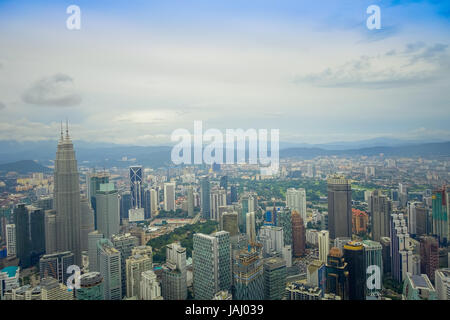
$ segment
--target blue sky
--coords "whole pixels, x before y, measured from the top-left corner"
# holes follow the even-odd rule
[[[314,143],[337,141],[351,141],[380,137],[393,137],[407,139],[450,139],[449,47],[450,1],[346,1],[223,0],[195,1],[0,1],[0,140],[35,140],[56,139],[59,121],[67,117],[72,122],[73,139],[143,145],[163,144],[170,140],[170,133],[179,127],[192,130],[193,120],[203,120],[205,128],[231,128],[280,129],[280,139],[284,141]],[[66,7],[76,3],[81,9],[81,31],[66,30]],[[373,3],[381,7],[381,30],[367,30],[367,7]]]

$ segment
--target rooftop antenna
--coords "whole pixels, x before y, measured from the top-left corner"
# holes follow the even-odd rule
[[[61,133],[60,131],[61,135],[61,140],[63,140],[63,124],[61,119]]]

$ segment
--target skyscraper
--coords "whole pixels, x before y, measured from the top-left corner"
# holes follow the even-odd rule
[[[131,208],[143,208],[143,171],[142,166],[130,166],[129,171],[130,182],[131,202]]]
[[[128,298],[135,297],[140,299],[140,292],[141,274],[146,271],[152,270],[152,257],[150,252],[150,256],[145,254],[144,255],[136,253],[130,256],[126,261],[126,294]]]
[[[278,226],[283,228],[284,242],[285,245],[291,245],[292,243],[292,214],[290,209],[289,208],[285,208],[279,212],[277,219],[277,224]]]
[[[16,227],[16,242],[17,258],[19,258],[19,265],[23,268],[27,268],[31,266],[31,246],[30,233],[29,216],[25,204],[19,204],[14,210],[14,223]]]
[[[264,256],[268,256],[276,254],[280,254],[281,256],[284,246],[284,233],[281,227],[268,226],[264,226],[260,228],[258,237],[259,239],[259,243],[262,243]]]
[[[344,261],[348,264],[349,280],[349,300],[365,300],[366,296],[366,266],[365,261],[364,248],[363,244],[359,242],[351,241],[344,245]]]
[[[45,237],[46,253],[48,254],[52,253],[57,252],[56,225],[56,210],[46,210],[45,213]]]
[[[305,254],[306,246],[306,237],[305,226],[302,218],[298,212],[294,210],[293,212],[292,210],[292,241],[293,255],[296,257],[300,257],[304,255]]]
[[[88,247],[89,267],[89,271],[92,272],[99,272],[98,249],[97,244],[99,240],[103,239],[105,237],[97,230],[94,231],[88,234]]]
[[[122,297],[126,297],[126,261],[132,254],[132,250],[140,244],[138,238],[128,233],[125,234],[116,234],[111,237],[111,242],[114,248],[118,250],[120,254],[121,283]]]
[[[222,221],[221,226],[222,224],[222,230],[229,232],[231,237],[235,236],[240,233],[239,232],[238,223],[238,213],[236,212],[225,212],[222,216]]]
[[[329,252],[329,232],[325,230],[323,230],[318,233],[318,239],[319,255],[319,259],[322,263],[326,263]]]
[[[281,300],[285,292],[286,284],[286,263],[283,259],[278,257],[270,258],[265,260],[263,265],[264,289],[264,300]]]
[[[207,176],[203,176],[201,179],[201,203],[202,217],[205,219],[210,219],[211,214],[210,201],[210,185],[209,180]]]
[[[211,235],[207,235],[199,233],[194,234],[193,239],[193,286],[195,299],[200,300],[208,300],[213,298],[218,291],[227,290],[231,288],[232,279],[231,264],[231,246],[229,233],[224,231],[220,231]]]
[[[341,176],[333,176],[328,179],[328,222],[330,237],[333,240],[338,237],[352,237],[352,226],[351,203],[352,194],[349,180]]]
[[[186,248],[181,247],[178,243],[173,243],[166,246],[166,262],[162,265],[163,271],[162,276],[161,291],[162,295],[165,300],[186,300],[187,296],[187,282],[186,259]]]
[[[167,211],[175,211],[176,207],[175,206],[175,190],[176,186],[175,183],[171,182],[172,183],[165,183],[164,186],[164,210]]]
[[[194,217],[194,200],[193,187],[191,186],[189,186],[187,190],[187,201],[188,213],[188,217]]]
[[[442,269],[439,269],[435,271],[435,286],[437,298],[439,300],[450,300],[450,268],[446,268]]]
[[[233,297],[237,300],[264,300],[264,280],[262,259],[260,257],[259,249],[252,247],[247,250],[243,250],[235,257],[233,265],[233,277],[234,281],[233,290]]]
[[[409,246],[409,235],[405,218],[402,214],[395,213],[391,215],[391,247],[390,245],[391,253],[391,272],[393,279],[399,282],[403,282],[406,276],[406,272],[412,272],[413,264],[413,252]]]
[[[349,278],[348,263],[344,261],[343,255],[340,249],[335,247],[331,248],[329,253],[328,258],[326,265],[326,293],[330,293],[334,294],[338,296],[343,300],[348,300],[349,294]]]
[[[119,233],[120,227],[119,199],[118,192],[112,182],[107,184],[101,184],[100,188],[97,192],[96,196],[97,210],[97,230],[105,236],[105,238],[111,238],[112,235]]]
[[[68,132],[68,127],[66,127],[66,132],[65,137],[61,129],[61,136],[57,148],[54,171],[54,208],[56,211],[56,237],[57,251],[63,252],[70,251],[74,253],[75,259],[75,264],[81,265],[81,244],[80,235],[81,225],[80,202],[80,194],[79,177],[75,153],[71,139]]]
[[[438,236],[439,242],[441,244],[446,244],[448,237],[448,217],[446,200],[445,187],[437,190],[433,191],[432,198],[432,230],[433,234]]]
[[[45,255],[41,257],[39,263],[40,279],[51,277],[57,279],[61,283],[66,284],[67,280],[70,275],[67,271],[68,267],[74,264],[74,254],[69,251],[65,252],[55,253]]]
[[[15,224],[7,224],[6,227],[6,235],[7,255],[9,256],[16,256],[16,229]]]
[[[300,215],[302,219],[306,226],[306,217],[307,219],[306,210],[306,192],[304,188],[294,189],[296,188],[288,188],[286,194],[286,201],[287,207],[288,207],[293,211],[297,211]]]
[[[140,294],[141,300],[160,300],[162,299],[161,294],[161,290],[159,282],[157,281],[157,277],[153,270],[147,270],[141,274]]]
[[[365,260],[366,270],[365,272],[366,276],[365,284],[371,275],[366,273],[368,266],[377,266],[380,271],[380,282],[372,282],[373,285],[369,288],[367,288],[367,296],[376,296],[381,289],[381,281],[384,272],[383,268],[382,249],[383,251],[382,245],[378,242],[370,240],[363,240]],[[379,284],[380,286],[378,289],[376,284]]]
[[[246,215],[246,231],[247,237],[249,242],[255,242],[256,240],[256,227],[255,212],[248,212]]]
[[[81,218],[81,235],[80,233],[81,249],[83,251],[87,251],[88,249],[88,235],[89,233],[94,231],[95,230],[94,221],[94,213],[89,202],[87,198],[81,198],[80,208]]]
[[[159,199],[158,190],[154,189],[151,189],[150,192],[150,197],[151,204],[150,206],[152,216],[158,209],[159,201]]]
[[[89,201],[93,211],[94,211],[94,228],[96,231],[97,227],[97,212],[96,197],[97,193],[100,189],[100,185],[109,183],[109,173],[105,172],[101,172],[95,173],[96,172],[92,173],[87,174],[87,185],[88,201]]]
[[[421,273],[427,275],[429,279],[433,282],[435,281],[435,272],[439,267],[439,247],[437,239],[433,237],[429,236],[422,236],[420,239],[420,255]]]
[[[381,237],[390,237],[390,226],[389,228],[390,221],[390,217],[392,210],[392,201],[388,199],[388,197],[382,194],[380,190],[374,190],[371,195],[369,199],[369,206],[372,222],[372,239],[375,241],[380,241]]]
[[[104,282],[104,300],[122,300],[121,261],[121,255],[119,251],[113,247],[113,245],[110,240],[106,239],[102,239],[97,242],[98,255],[99,261],[99,273],[103,276]]]

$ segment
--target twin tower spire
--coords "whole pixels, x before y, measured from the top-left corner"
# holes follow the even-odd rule
[[[61,126],[60,139],[62,142],[65,138],[66,140],[70,139],[68,127],[68,121],[66,118],[66,134],[64,138],[63,129],[63,123],[61,120]]]

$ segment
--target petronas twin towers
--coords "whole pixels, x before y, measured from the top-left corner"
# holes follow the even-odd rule
[[[80,192],[79,177],[73,144],[68,132],[68,124],[66,127],[66,134],[64,135],[61,126],[61,136],[57,148],[54,171],[54,208],[56,212],[56,247],[58,252],[71,251],[75,257],[75,263],[80,266],[81,264],[81,246],[80,231],[81,227],[80,200]]]

